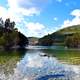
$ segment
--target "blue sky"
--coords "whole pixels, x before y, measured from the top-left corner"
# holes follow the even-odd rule
[[[25,35],[29,37],[33,36],[40,37],[41,37],[48,34],[55,32],[57,30],[70,26],[80,24],[80,0],[0,0],[0,17],[2,17],[4,21],[6,18],[10,18],[12,22],[13,21],[17,22],[16,23],[16,26],[18,29],[20,31]]]

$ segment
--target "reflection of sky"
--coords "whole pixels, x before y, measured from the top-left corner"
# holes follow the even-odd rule
[[[31,50],[32,49],[36,49],[34,50],[40,49],[38,50],[42,49],[40,50],[45,49],[60,49],[60,50],[65,48],[62,46],[34,46],[28,45],[30,46],[26,46],[26,48]]]
[[[80,77],[78,74],[80,73],[79,68],[80,67],[76,66],[70,65],[72,66],[65,64],[65,65],[58,62],[59,61],[55,58],[53,58],[43,57],[39,55],[40,53],[41,52],[34,53],[33,51],[33,54],[28,53],[30,54],[27,53],[25,56],[20,62],[17,66],[16,70],[19,70],[19,73],[16,73],[21,75],[22,73],[22,77],[26,79],[18,79],[21,80],[35,80],[35,78],[42,76],[44,76],[50,74],[65,74],[67,79],[69,78],[71,80],[77,80],[72,78],[74,77],[75,79],[74,75],[75,76],[78,78]],[[18,80],[17,78],[16,80]]]
[[[17,63],[17,66],[14,70],[14,74],[13,75],[9,75],[9,79],[6,80],[35,80],[36,78],[50,74],[64,74],[65,75],[65,79],[62,80],[68,80],[69,77],[69,80],[77,80],[75,79],[80,80],[80,74],[79,76],[80,72],[80,66],[77,66],[65,64],[60,63],[54,56],[53,58],[51,57],[44,56],[46,57],[42,56],[39,55],[41,54],[45,54],[37,50],[30,50],[30,52],[29,50],[21,61]],[[7,79],[3,79],[1,80],[5,80]]]

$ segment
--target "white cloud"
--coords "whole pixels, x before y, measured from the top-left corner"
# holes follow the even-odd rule
[[[76,25],[80,24],[80,18],[78,17],[73,18],[75,19],[69,20],[65,20],[62,26],[62,28],[67,27],[74,25]]]
[[[2,19],[10,18],[10,19],[15,21],[16,22],[23,22],[24,18],[24,16],[31,16],[40,14],[40,10],[39,10],[35,7],[26,8],[22,7],[19,6],[18,0],[15,0],[11,1],[13,0],[8,0],[8,8],[7,8],[0,6],[0,12],[1,10],[0,15],[0,17],[4,18]]]
[[[39,31],[45,28],[45,26],[44,25],[37,22],[38,23],[29,22],[31,23],[29,23],[26,25],[29,30],[34,31]]]
[[[8,7],[13,8],[17,9],[15,8],[18,7],[19,7],[18,2],[18,0],[12,0],[14,1],[10,0],[6,0],[8,1]]]
[[[80,17],[80,9],[76,9],[72,11],[71,14],[72,15],[76,17]]]
[[[46,31],[48,33],[46,30],[47,27],[44,25],[38,22],[34,23],[35,22],[28,22],[30,23],[26,23],[27,35],[27,36],[31,36],[32,34],[32,36],[41,37],[46,34]]]
[[[1,10],[0,15],[0,17],[2,17],[4,21],[6,18],[10,18],[12,20],[10,21],[15,21],[17,23],[21,22],[23,20],[23,16],[21,15],[20,14],[20,13],[15,12],[13,9],[9,8],[8,9],[4,7],[0,6],[0,12]]]
[[[19,13],[24,16],[24,15],[27,16],[31,16],[35,14],[36,16],[36,14],[40,14],[40,9],[39,11],[36,7],[32,6],[34,7],[28,7],[30,8],[26,7],[26,9],[24,6],[20,6],[20,1],[24,1],[25,2],[24,0],[15,0],[11,1],[13,0],[8,0],[9,9],[10,7],[13,11],[14,10],[15,13]],[[27,2],[27,1],[26,0],[26,2]]]
[[[4,19],[5,18],[7,13],[7,9],[1,6],[0,7],[0,17],[2,17]]]
[[[24,2],[26,3],[28,0],[27,1],[24,1],[24,0],[13,0],[13,1],[12,0],[8,0],[8,4],[10,9],[10,8],[15,11],[14,12],[16,12],[22,14],[24,16],[25,15],[25,16],[31,16],[35,14],[40,14],[40,10],[37,9],[36,7],[33,6],[33,7],[32,6],[28,8],[27,6],[26,8],[24,6],[20,6],[20,5],[22,2],[23,1],[23,4]],[[21,3],[20,3],[21,2]]]
[[[26,28],[22,29],[24,28],[20,29],[23,30],[23,34],[24,33],[28,32],[27,33],[28,38],[30,36],[36,37],[34,36],[39,37],[43,37],[45,35],[53,33],[53,31],[54,31],[52,27],[50,28],[49,28],[46,26],[38,22],[31,22],[27,23],[26,21],[25,26],[26,24]],[[25,33],[25,35],[26,35],[26,34]]]
[[[79,25],[80,23],[80,9],[77,9],[73,10],[70,14],[73,16],[75,17],[71,20],[68,19],[64,21],[64,22],[61,27],[62,28],[74,25]]]

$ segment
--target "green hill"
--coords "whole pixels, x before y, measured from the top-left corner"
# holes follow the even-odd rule
[[[80,25],[73,25],[75,26],[70,26],[66,28],[62,29],[56,32],[58,32],[64,34],[69,34],[76,33],[80,33]]]
[[[49,35],[47,35],[39,39],[39,44],[41,45],[45,45],[43,44],[47,45],[51,45],[49,46],[54,45],[61,45],[71,47],[79,47],[80,45],[80,25],[73,25],[75,26],[71,26],[57,31]]]

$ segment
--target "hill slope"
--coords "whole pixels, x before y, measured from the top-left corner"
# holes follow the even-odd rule
[[[70,47],[68,46],[73,47],[78,47],[80,44],[80,25],[74,25],[76,26],[71,26],[57,31],[49,35],[47,35],[43,37],[40,39],[39,38],[39,43],[40,45],[47,44],[45,45],[49,44],[50,41],[50,45],[62,45],[66,46]],[[47,37],[47,38],[46,39],[46,37]]]
[[[80,33],[80,25],[73,25],[75,26],[70,26],[66,28],[62,29],[56,32],[58,32],[64,34],[69,33],[67,34],[76,33]]]

